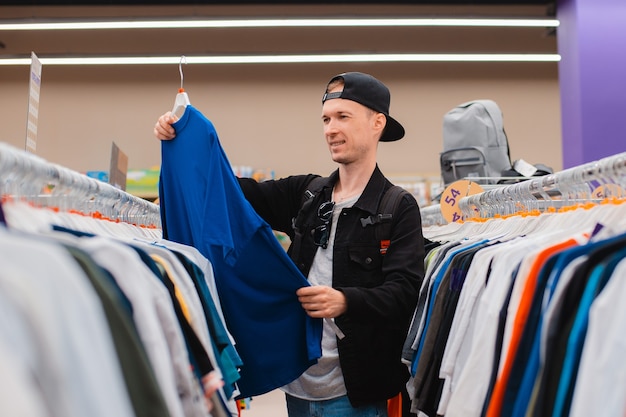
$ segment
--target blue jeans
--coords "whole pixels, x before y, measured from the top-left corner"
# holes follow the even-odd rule
[[[286,393],[287,408],[289,417],[387,417],[387,401],[382,401],[373,405],[365,406],[354,408],[350,403],[347,396],[343,396],[329,400],[313,401],[305,400],[294,397]]]

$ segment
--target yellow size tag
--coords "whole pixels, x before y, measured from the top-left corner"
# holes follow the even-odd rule
[[[462,219],[463,214],[459,206],[459,202],[461,198],[483,192],[483,188],[478,184],[469,180],[459,180],[450,184],[444,191],[441,197],[440,204],[443,217],[448,223],[453,222],[457,222]]]

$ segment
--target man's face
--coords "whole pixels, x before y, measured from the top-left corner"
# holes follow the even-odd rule
[[[333,161],[342,164],[350,164],[365,158],[375,158],[378,139],[386,121],[384,115],[377,113],[366,107],[354,101],[345,99],[332,99],[325,102],[322,109],[322,118],[324,129],[324,133]]]

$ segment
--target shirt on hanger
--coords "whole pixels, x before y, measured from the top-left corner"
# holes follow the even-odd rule
[[[473,312],[472,322],[476,323],[473,332],[465,334],[460,343],[459,349],[465,352],[464,361],[455,365],[454,376],[454,385],[449,388],[451,392],[448,395],[445,415],[450,417],[472,415],[480,415],[485,400],[495,358],[499,356],[500,352],[496,346],[502,309],[508,306],[507,300],[516,276],[515,272],[520,262],[534,245],[530,239],[520,239],[506,242],[484,250],[495,252],[490,262],[484,262],[484,268],[491,267],[490,279],[486,282],[485,288],[477,299]],[[476,275],[473,279],[478,279],[481,275]]]
[[[419,410],[429,415],[435,415],[437,410],[439,395],[443,387],[443,380],[438,377],[442,361],[443,354],[460,294],[471,262],[476,253],[491,243],[484,243],[477,246],[473,246],[454,256],[448,269],[442,280],[436,296],[429,327],[424,336],[424,343],[422,352],[416,372],[415,378],[417,397],[416,405]]]
[[[576,349],[574,342],[569,342],[573,334],[577,315],[581,307],[581,301],[596,267],[615,254],[615,251],[623,248],[623,236],[588,245],[590,249],[584,262],[579,265],[561,296],[562,300],[558,313],[552,318],[551,331],[546,333],[545,369],[538,384],[538,397],[533,410],[537,415],[551,416],[556,408],[564,407],[563,396],[566,392],[562,389],[566,389],[572,369],[567,369],[568,364],[566,360],[568,352],[572,352],[571,348]],[[563,383],[563,388],[559,387]]]
[[[473,334],[476,323],[474,319],[477,303],[484,290],[490,274],[494,249],[498,249],[496,244],[483,249],[474,256],[466,277],[466,284],[463,286],[451,325],[449,337],[444,350],[439,375],[444,381],[438,407],[437,414],[446,415],[447,406],[458,375],[468,358],[469,344],[464,342],[465,338]]]
[[[2,264],[0,271],[0,326],[3,336],[0,350],[15,362],[10,368],[26,370],[36,390],[33,394],[45,405],[46,415],[107,417],[111,416],[130,417],[135,415],[124,380],[108,323],[99,298],[83,271],[67,251],[59,245],[30,238],[20,234],[7,232],[0,228],[0,257]],[[11,392],[17,387],[7,383],[8,375],[2,374],[0,381],[2,388]],[[1,356],[0,361],[6,360],[7,356]],[[6,411],[4,402],[0,408]]]
[[[626,297],[626,260],[622,259],[615,269],[611,277],[602,292],[596,297],[589,310],[589,323],[576,380],[570,414],[571,417],[579,417],[595,415],[600,409],[603,417],[623,417],[626,413],[626,396],[624,392],[624,381],[626,377],[626,362],[624,358],[624,348],[626,344],[626,334],[623,330],[626,323],[626,305],[623,301]]]
[[[550,256],[567,248],[577,245],[579,243],[574,239],[568,239],[549,247],[540,252],[533,262],[530,273],[525,279],[519,305],[515,309],[515,316],[512,322],[512,332],[501,369],[498,376],[487,410],[487,417],[494,417],[500,415],[503,405],[505,391],[512,369],[515,357],[520,341],[525,323],[527,319],[534,295],[539,272],[547,260]]]
[[[179,314],[174,305],[175,300],[155,271],[147,262],[153,260],[147,256],[143,256],[138,249],[121,242],[102,237],[94,237],[82,240],[79,247],[87,252],[96,263],[110,272],[133,305],[133,317],[162,390],[170,408],[172,415],[203,416],[204,401],[191,369],[190,364],[197,370],[198,366],[193,362],[202,352],[200,343],[189,343],[189,326],[184,327],[186,323],[178,318]]]
[[[488,241],[486,240],[482,240],[477,242],[470,242],[467,246],[463,245],[459,248],[455,248],[447,254],[432,282],[432,286],[429,290],[427,305],[423,319],[424,325],[413,361],[411,372],[412,376],[416,374],[418,364],[420,360],[421,354],[424,344],[426,331],[427,331],[431,321],[437,292],[442,281],[454,257],[458,254],[471,249],[482,245]]]
[[[508,401],[505,396],[505,401],[509,406],[513,406],[512,416],[518,417],[526,415],[527,410],[532,410],[533,393],[540,370],[540,356],[542,329],[551,315],[546,311],[553,306],[552,298],[560,281],[561,276],[567,271],[569,266],[575,263],[585,261],[588,253],[593,249],[609,244],[613,239],[591,243],[566,250],[556,256],[554,266],[548,269],[549,276],[545,284],[545,291],[538,293],[538,297],[534,302],[536,324],[528,329],[529,333],[524,336],[531,347],[527,356],[517,358],[518,363],[516,366],[519,380],[519,384],[514,387],[507,387]]]
[[[65,247],[85,272],[85,276],[89,279],[100,299],[110,327],[112,340],[115,346],[128,392],[131,400],[136,417],[174,417],[175,413],[170,413],[148,357],[132,318],[132,306],[109,272],[97,265],[87,254],[76,246],[65,244]]]
[[[243,363],[239,387],[242,397],[258,395],[282,386],[294,380],[321,356],[322,321],[308,317],[302,308],[295,293],[298,288],[309,285],[306,279],[293,263],[275,237],[270,227],[254,210],[244,197],[212,123],[192,106],[188,105],[184,114],[174,125],[178,136],[172,141],[162,141],[162,161],[160,183],[160,201],[164,238],[196,247],[211,262],[227,327],[232,334]]]

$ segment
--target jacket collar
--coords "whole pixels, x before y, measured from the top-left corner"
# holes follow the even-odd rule
[[[354,206],[373,214],[377,212],[380,200],[381,200],[387,181],[377,164],[362,194]],[[322,193],[328,199],[332,198],[332,190],[339,177],[339,172],[337,168],[329,177],[322,187]]]

